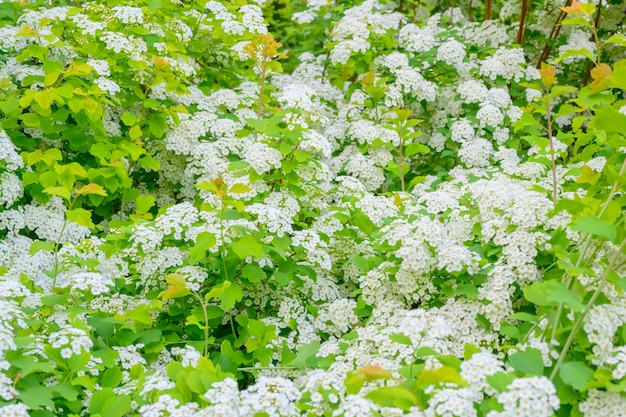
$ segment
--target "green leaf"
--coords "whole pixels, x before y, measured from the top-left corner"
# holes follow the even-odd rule
[[[595,58],[590,50],[585,48],[580,48],[582,49],[570,49],[568,50],[557,58],[554,60],[555,64],[559,63],[566,58],[574,56],[583,56],[587,58],[591,61],[595,63]]]
[[[159,297],[165,300],[183,297],[187,295],[191,294],[190,290],[186,288],[186,283],[184,278],[181,274],[175,273],[170,274],[166,275],[165,280],[169,285],[167,289],[159,294]]]
[[[34,113],[25,113],[20,116],[20,118],[26,127],[39,127],[40,125],[40,116]]]
[[[562,303],[568,305],[573,311],[581,311],[585,306],[573,292],[564,285],[559,282],[552,280],[548,281],[542,281],[527,285],[524,289],[524,296],[526,299],[534,304],[542,306],[555,305]]]
[[[75,208],[77,209],[67,210],[66,215],[69,220],[77,223],[80,225],[90,228],[94,228],[95,226],[91,219],[91,211],[81,208]]]
[[[49,362],[39,362],[35,357],[31,356],[24,356],[19,358],[11,360],[11,365],[19,369],[20,370],[21,378],[23,378],[33,373],[44,374],[49,373],[53,373],[55,370],[50,364]]]
[[[564,362],[559,369],[559,375],[565,383],[580,391],[584,390],[588,383],[593,379],[594,371],[584,363],[580,362]]]
[[[588,233],[592,235],[608,239],[609,240],[614,242],[617,237],[617,228],[610,222],[598,219],[588,216],[578,218],[571,226],[572,230]]]
[[[189,255],[191,259],[197,260],[205,258],[207,251],[211,248],[216,244],[216,240],[215,236],[211,233],[207,232],[201,232],[197,237],[194,245],[191,249]]]
[[[251,188],[244,184],[238,183],[232,186],[229,191],[231,193],[242,194],[251,191]]]
[[[129,133],[129,137],[133,140],[135,140],[141,137],[143,133],[139,125],[135,125],[130,129]]]
[[[266,279],[266,275],[262,268],[254,264],[246,264],[242,269],[242,276],[252,283],[256,283]]]
[[[396,407],[408,412],[412,407],[416,407],[420,404],[416,395],[406,388],[399,386],[385,386],[387,387],[382,387],[369,392],[364,397],[383,407]]]
[[[204,297],[205,301],[208,301],[215,298],[219,298],[223,295],[227,288],[228,288],[233,284],[229,281],[225,281],[218,285],[214,286]]]
[[[37,240],[32,242],[29,250],[31,256],[42,250],[51,251],[54,249],[55,245],[53,242],[48,242],[40,240]]]
[[[43,192],[47,194],[59,196],[63,198],[68,201],[72,200],[71,199],[70,191],[67,187],[61,186],[53,186],[55,187],[50,187],[44,188]]]
[[[426,369],[421,372],[420,373],[417,379],[417,385],[420,387],[424,387],[430,385],[435,385],[449,383],[461,386],[467,386],[468,384],[461,376],[457,370],[450,366],[445,365],[436,369]]]
[[[151,195],[147,194],[149,195],[141,195],[137,197],[136,202],[136,210],[140,213],[147,213],[155,204],[155,197]]]
[[[231,283],[231,285],[227,287],[221,296],[220,305],[223,310],[227,310],[231,308],[238,302],[242,300],[243,296],[242,288],[239,284],[235,283]]]
[[[430,152],[430,148],[427,146],[418,142],[414,142],[406,146],[404,152],[406,157],[409,157],[419,153],[422,154],[426,154]]]
[[[52,92],[48,90],[43,90],[45,91],[40,91],[35,94],[34,96],[34,100],[44,109],[49,109],[54,98],[54,96]]]
[[[626,116],[610,106],[595,109],[595,114],[589,125],[596,129],[614,133],[623,133],[626,122]]]
[[[393,378],[392,374],[384,369],[379,365],[372,365],[367,367],[359,369],[353,372],[348,373],[344,382],[347,394],[355,394],[359,392],[363,386],[365,382],[368,382],[383,379],[389,379]]]
[[[21,390],[17,398],[31,409],[34,410],[38,410],[44,407],[52,409],[56,408],[55,407],[53,399],[52,387],[33,386],[26,389]]]
[[[127,126],[132,126],[140,122],[142,117],[136,116],[128,112],[125,112],[121,117],[122,122]]]
[[[131,399],[129,395],[118,394],[114,393],[112,388],[108,387],[103,387],[102,389],[94,392],[90,402],[89,411],[91,416],[99,414],[102,417],[121,417],[131,410]]]
[[[538,375],[543,375],[544,367],[542,356],[540,350],[533,348],[528,348],[524,351],[519,351],[509,356],[507,363],[517,371],[525,374]]]
[[[114,388],[118,386],[121,382],[123,378],[122,370],[117,366],[113,366],[105,371],[102,375],[101,386]]]
[[[590,24],[585,18],[581,16],[576,16],[578,17],[573,17],[564,19],[562,20],[561,25],[580,25],[585,26],[591,28]]]
[[[538,323],[539,322],[539,318],[531,314],[523,312],[519,312],[510,316],[510,319],[515,320],[526,321],[534,323]]]
[[[513,382],[516,378],[515,374],[502,372],[498,372],[494,374],[487,376],[487,381],[491,387],[493,387],[496,391],[501,392],[505,392],[509,384]]]
[[[376,227],[369,218],[365,214],[361,213],[357,213],[354,218],[355,223],[360,230],[369,235],[372,232],[376,229]]]
[[[75,192],[79,195],[94,195],[107,196],[107,194],[103,187],[101,185],[94,183],[90,183],[90,184],[83,186]]]
[[[391,340],[397,343],[405,345],[412,346],[413,344],[412,340],[407,336],[401,333],[393,333],[390,337]]]
[[[296,356],[297,357],[285,366],[293,367],[299,369],[304,369],[314,367],[318,359],[316,356],[321,346],[319,341],[314,341],[310,343],[300,347]]]
[[[232,248],[236,255],[242,259],[244,259],[249,256],[253,256],[257,258],[263,258],[264,254],[263,247],[253,236],[247,235],[236,241],[232,243]]]

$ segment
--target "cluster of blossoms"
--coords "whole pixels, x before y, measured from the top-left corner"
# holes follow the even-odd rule
[[[0,27],[0,52],[14,54],[42,48],[65,69],[86,61],[83,79],[95,97],[105,96],[91,129],[81,129],[81,143],[50,132],[51,126],[24,122],[28,129],[0,131],[0,401],[0,416],[26,416],[30,407],[85,415],[97,408],[97,391],[114,393],[132,416],[347,416],[551,416],[561,407],[555,385],[545,377],[514,377],[508,355],[537,348],[546,367],[553,365],[555,344],[529,334],[521,343],[510,315],[529,305],[519,295],[543,276],[538,260],[550,246],[551,233],[568,225],[568,213],[552,214],[554,203],[542,190],[553,187],[545,165],[520,153],[512,124],[521,119],[525,92],[520,84],[540,77],[520,48],[511,47],[507,26],[494,21],[471,23],[460,30],[439,13],[426,19],[421,7],[411,24],[392,2],[366,0],[343,11],[328,34],[325,54],[303,53],[289,75],[251,67],[248,43],[269,31],[260,3],[241,5],[210,1],[199,10],[177,2],[172,15],[159,22],[154,8],[90,3],[81,8],[61,7],[23,14],[12,26]],[[116,192],[120,170],[131,184],[112,205],[92,203],[96,229],[71,221],[66,202],[56,195],[43,202],[25,192],[38,168],[19,155],[19,144],[32,141],[61,153],[64,162],[89,156],[90,174]],[[626,377],[626,347],[617,342],[626,312],[621,292],[604,290],[611,303],[593,307],[582,326],[592,347],[592,365],[608,369],[616,382]],[[0,65],[0,101],[21,91],[46,92],[49,66],[8,56]],[[422,366],[426,376],[449,371],[456,377],[420,391],[420,406],[400,408],[375,400],[377,388],[392,388]],[[591,389],[577,407],[588,416],[620,413],[625,401],[621,394]],[[72,393],[61,391],[49,401],[71,400],[57,410],[20,394],[31,388],[67,387],[72,382]],[[293,20],[304,24],[326,16],[328,3],[310,0]],[[21,383],[17,370],[30,365],[17,356],[36,357],[43,374]],[[381,370],[382,378],[364,381],[357,391],[349,383],[362,369]],[[573,48],[593,48],[580,32],[570,31],[562,53]],[[143,213],[137,195],[154,197],[155,208]],[[603,172],[606,156],[587,162],[593,173]],[[402,127],[400,114],[406,109],[413,124]],[[63,363],[85,362],[82,370],[66,369]],[[460,9],[452,9],[455,22],[467,22]],[[564,168],[559,168],[559,187],[569,181]],[[617,249],[607,244],[599,253],[603,258]],[[568,229],[565,233],[576,244],[582,236]],[[541,150],[531,147],[527,154],[541,160]],[[83,302],[82,306],[60,305],[56,300]],[[64,180],[61,164],[49,169]],[[124,142],[115,153],[103,145]],[[237,68],[218,74],[211,67]],[[38,36],[17,36],[35,28]],[[75,120],[91,119],[84,110]],[[85,53],[87,43],[98,53]],[[565,153],[565,143],[554,142]]]

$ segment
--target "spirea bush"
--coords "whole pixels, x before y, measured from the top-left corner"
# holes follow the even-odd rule
[[[0,1],[0,417],[214,417],[367,417],[625,416],[626,404],[626,69],[625,3],[618,1],[363,1],[183,0],[32,2]]]

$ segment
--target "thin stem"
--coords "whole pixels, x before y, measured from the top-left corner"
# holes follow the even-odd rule
[[[468,19],[471,23],[473,21],[472,8],[473,4],[472,6],[473,1],[471,0],[469,0],[468,9]]]
[[[453,25],[453,15],[455,4],[455,0],[451,0],[450,15],[450,20],[449,25]]]
[[[542,52],[535,68],[541,68],[541,63],[545,62],[552,48],[549,42],[559,36],[562,25],[561,24],[567,13],[561,10],[553,26],[550,34]],[[567,0],[564,7],[568,7],[572,5],[572,0]]]
[[[626,240],[624,240],[617,249],[609,262],[596,289],[585,308],[577,319],[556,363],[550,376],[551,382],[555,378],[557,373],[567,354],[582,324],[584,319],[595,303],[601,293],[610,273],[614,268],[615,264],[619,258],[623,249],[626,245]]]
[[[400,169],[400,173],[401,189],[404,194],[405,190],[404,166],[403,145],[403,141],[402,134],[400,134],[399,156]]]
[[[580,244],[584,245],[580,251],[580,255],[575,265],[576,269],[581,266],[582,262],[588,258],[587,254],[593,242],[590,233],[587,233]],[[597,217],[601,219],[608,208],[619,187],[619,183],[616,181],[613,185],[609,194],[609,195],[598,213]],[[551,341],[555,340],[558,327],[563,309],[563,304],[560,302],[555,318],[551,335]],[[567,272],[563,278],[565,285],[569,288],[573,281]],[[626,171],[626,159],[625,159],[619,171],[619,176],[623,176]],[[589,259],[593,259],[599,249],[598,245]]]
[[[485,18],[486,20],[490,20],[491,19],[492,7],[492,0],[487,0],[486,9],[486,14]]]
[[[262,114],[263,102],[263,96],[266,79],[267,72],[267,68],[268,64],[267,61],[264,61],[263,66],[259,69],[261,69],[261,80],[259,97],[257,115],[257,119],[261,119]]]
[[[552,124],[552,118],[550,106],[551,100],[548,99],[546,102],[546,110],[548,133],[549,141],[550,145],[551,165],[552,174],[553,190],[553,202],[556,206],[557,200],[557,187],[558,185],[557,180],[556,167],[554,147],[554,142]]]
[[[523,45],[524,30],[525,24],[525,20],[528,10],[528,0],[522,0],[520,22],[518,31],[517,36],[517,42],[519,45]]]
[[[225,205],[222,199],[221,202],[222,206],[220,216],[220,225],[221,247],[221,254],[223,270],[223,273],[225,277],[225,280],[229,280],[227,268],[225,260],[226,250],[224,242],[224,236],[225,238],[224,229],[224,220]]]
[[[200,295],[192,291],[192,293],[199,302],[202,308],[204,317],[204,324],[203,328],[204,336],[204,346],[203,355],[208,356],[209,338],[208,315],[206,302],[204,300]]]

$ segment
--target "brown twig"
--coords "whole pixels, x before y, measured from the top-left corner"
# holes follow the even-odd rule
[[[552,48],[549,42],[554,39],[559,35],[561,28],[561,23],[564,19],[567,13],[561,10],[556,20],[548,37],[548,41],[544,47],[541,54],[536,66],[538,69],[541,68],[541,63],[545,62],[550,53]],[[567,0],[564,7],[568,7],[571,6],[572,0]]]
[[[517,35],[517,42],[519,45],[523,45],[524,32],[525,22],[526,14],[527,16],[529,6],[528,5],[528,0],[522,0],[521,9],[520,23]]]

